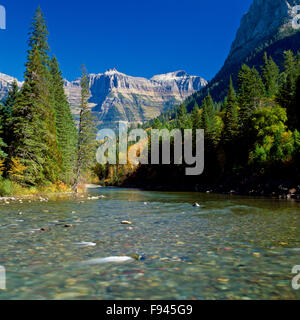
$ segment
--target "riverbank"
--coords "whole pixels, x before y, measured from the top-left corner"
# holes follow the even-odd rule
[[[94,189],[101,188],[101,185],[89,184],[82,184],[79,189],[79,193],[75,193],[69,186],[65,191],[60,191],[54,192],[50,190],[40,190],[35,188],[34,191],[32,189],[28,189],[22,188],[23,194],[20,193],[20,189],[16,195],[4,196],[0,197],[0,203],[8,204],[17,202],[21,203],[24,201],[32,202],[31,201],[47,202],[50,200],[64,200],[72,198],[76,199],[85,197],[88,193],[88,189]]]
[[[187,184],[185,180],[178,179],[177,183],[171,184],[172,176],[167,180],[163,181],[160,179],[147,180],[143,179],[137,179],[137,177],[133,177],[126,180],[120,185],[121,187],[138,188],[151,191],[189,191],[207,193],[249,196],[264,197],[287,200],[293,200],[300,201],[300,178],[296,173],[294,177],[279,177],[261,176],[253,174],[248,176],[242,175],[230,175],[216,181],[208,181],[205,179],[190,179]]]

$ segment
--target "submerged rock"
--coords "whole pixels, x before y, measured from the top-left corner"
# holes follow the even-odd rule
[[[193,207],[200,207],[200,203],[199,205],[196,201],[193,205]]]
[[[75,243],[76,246],[83,247],[93,247],[97,245],[96,243],[90,242],[78,242],[80,243]]]
[[[100,258],[99,258],[88,260],[84,262],[82,262],[82,264],[87,265],[99,264],[112,263],[121,263],[133,261],[135,260],[134,258],[126,256],[110,256],[112,257]]]
[[[121,224],[127,225],[131,225],[133,223],[129,221],[122,221]]]

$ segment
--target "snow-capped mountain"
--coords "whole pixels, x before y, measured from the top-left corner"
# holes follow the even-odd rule
[[[14,81],[17,81],[19,87],[21,87],[23,83],[19,81],[15,78],[5,74],[1,73],[0,74],[0,101],[4,99],[7,95],[9,89],[11,85]]]
[[[108,125],[109,126],[119,121],[127,121],[131,123],[137,123],[152,119],[168,108],[178,104],[183,101],[191,94],[206,86],[207,82],[202,78],[198,76],[190,76],[184,71],[178,71],[165,74],[157,75],[149,79],[138,77],[129,76],[114,69],[110,69],[102,74],[90,74],[89,76],[91,95],[89,102],[91,107],[102,126]],[[79,114],[80,96],[80,81],[76,80],[72,82],[65,81],[65,90],[67,94],[75,116]]]

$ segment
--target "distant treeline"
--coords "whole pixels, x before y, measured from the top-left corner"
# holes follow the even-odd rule
[[[144,126],[145,128],[162,129],[205,129],[205,173],[199,177],[185,177],[183,166],[143,166],[124,177],[124,168],[118,167],[113,170],[114,180],[122,183],[135,184],[143,180],[143,184],[191,184],[195,185],[204,182],[209,185],[236,175],[263,175],[278,176],[281,172],[295,177],[299,176],[300,132],[300,54],[295,55],[290,51],[284,51],[283,56],[283,69],[279,68],[272,58],[265,54],[260,68],[250,67],[244,64],[238,74],[237,88],[234,87],[231,77],[228,85],[227,94],[223,102],[215,104],[209,92],[199,107],[195,102],[192,112],[188,113],[185,104],[181,104],[172,117],[167,114],[155,119]],[[102,168],[100,172],[112,175],[112,170]]]

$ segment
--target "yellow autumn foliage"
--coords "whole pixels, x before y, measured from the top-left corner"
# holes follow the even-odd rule
[[[1,160],[0,163],[0,178],[3,174],[5,169],[5,164],[4,166],[5,160]]]
[[[21,163],[19,159],[12,157],[11,160],[11,167],[9,171],[8,170],[9,175],[10,175],[17,178],[23,178],[23,173],[26,169],[26,167]]]

